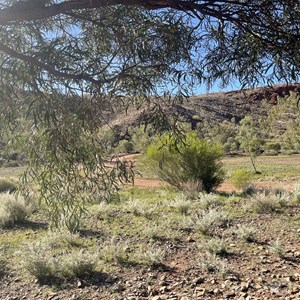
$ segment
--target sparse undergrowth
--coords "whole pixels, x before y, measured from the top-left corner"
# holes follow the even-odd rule
[[[29,218],[32,212],[33,208],[32,204],[29,203],[25,201],[23,197],[19,196],[20,197],[17,197],[13,194],[7,192],[5,193],[0,193],[0,227],[4,228],[11,227],[16,224],[18,224],[22,223]]]
[[[30,274],[29,278],[37,278],[39,283],[60,285],[61,293],[67,293],[63,285],[74,286],[79,282],[92,282],[101,274],[107,273],[122,282],[120,288],[105,286],[102,290],[114,299],[113,294],[126,296],[127,291],[138,284],[138,279],[131,279],[132,273],[137,275],[133,278],[149,281],[149,286],[155,287],[166,270],[174,270],[174,276],[186,276],[203,278],[209,287],[215,280],[214,289],[226,289],[219,287],[229,278],[256,278],[249,261],[253,261],[261,267],[261,257],[277,260],[284,264],[295,253],[287,251],[286,237],[278,236],[282,229],[290,239],[297,237],[289,232],[289,227],[295,228],[296,218],[286,218],[287,214],[295,214],[299,209],[299,205],[295,198],[295,194],[279,193],[258,193],[252,196],[235,196],[227,195],[197,193],[191,198],[184,192],[127,189],[123,191],[121,202],[103,203],[91,206],[92,215],[83,219],[84,229],[76,234],[64,231],[27,230],[25,235],[17,228],[18,236],[14,238],[7,229],[4,234],[9,239],[0,241],[5,243],[5,251],[1,254],[6,267],[1,280],[5,282],[5,276],[13,271],[25,278]],[[275,209],[265,209],[264,202],[262,212],[254,209],[258,198],[260,202],[271,199]],[[151,292],[143,292],[148,298],[152,297]],[[182,288],[177,287],[174,292],[181,293]],[[184,289],[189,290],[189,286],[182,282]],[[85,289],[93,291],[93,284]],[[32,220],[41,216],[33,214]],[[293,265],[286,265],[287,271]],[[218,299],[212,294],[211,299]],[[123,282],[131,282],[128,286]],[[17,259],[18,264],[12,263]],[[119,289],[115,293],[112,289]]]

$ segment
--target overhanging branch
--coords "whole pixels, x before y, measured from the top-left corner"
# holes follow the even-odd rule
[[[46,1],[43,1],[43,5],[37,5],[37,1],[41,1],[43,0],[29,0],[24,3],[20,1],[24,5],[15,5],[0,10],[0,25],[7,25],[15,22],[30,21],[47,18],[84,9],[93,9],[118,5],[141,7],[151,10],[155,10],[165,8],[170,8],[182,11],[198,12],[216,17],[218,17],[218,11],[211,8],[215,7],[214,1],[199,1],[193,0],[189,1],[179,0],[104,0],[72,0],[66,1],[56,4],[45,6]],[[226,4],[233,4],[243,6],[246,4],[241,1],[220,1]]]
[[[47,64],[44,63],[35,58],[18,52],[8,47],[0,41],[0,51],[4,52],[10,56],[18,59],[23,61],[40,68],[46,71],[55,76],[67,79],[76,80],[85,80],[85,81],[93,83],[97,85],[103,84],[109,81],[110,80],[107,81],[97,80],[85,74],[72,74],[64,72],[59,71],[52,67]]]

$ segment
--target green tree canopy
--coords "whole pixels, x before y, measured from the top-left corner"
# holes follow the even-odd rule
[[[209,84],[220,78],[225,85],[233,79],[238,80],[245,85],[282,80],[297,80],[299,76],[300,54],[300,8],[299,1],[281,0],[257,0],[253,1],[235,0],[220,1],[174,0],[68,0],[2,0],[0,12],[0,46],[1,78],[3,83],[22,83],[26,89],[44,91],[54,89],[64,92],[78,90],[90,93],[106,93],[113,97],[142,94],[147,95],[157,92],[169,91],[171,86],[178,91],[187,88],[187,84],[197,84],[204,81]]]
[[[27,118],[28,140],[22,143],[31,160],[31,167],[27,175],[37,181],[43,199],[56,205],[51,206],[54,224],[69,219],[65,223],[72,229],[77,223],[75,216],[84,210],[83,201],[98,193],[98,189],[109,191],[120,178],[124,180],[124,164],[117,163],[107,169],[105,161],[106,150],[99,141],[99,130],[107,121],[106,111],[126,107],[130,104],[156,103],[150,111],[154,116],[151,120],[157,121],[161,103],[167,101],[173,104],[192,93],[194,88],[203,82],[209,86],[217,79],[225,86],[232,81],[239,81],[243,86],[283,81],[298,81],[300,71],[300,1],[240,0],[214,1],[206,0],[90,0],[0,0],[0,86],[1,114],[9,118],[11,127],[19,128],[22,114]],[[79,166],[83,167],[80,173]]]

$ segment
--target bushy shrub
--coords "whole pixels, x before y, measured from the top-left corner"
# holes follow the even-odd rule
[[[24,268],[32,275],[37,278],[41,282],[45,282],[50,280],[54,278],[56,274],[57,270],[56,269],[56,265],[54,257],[51,255],[49,246],[46,243],[38,242],[32,245],[28,245],[24,248],[22,252],[23,264]]]
[[[199,202],[204,209],[209,209],[214,208],[221,205],[222,204],[219,197],[215,194],[209,193],[210,194],[204,193],[199,193],[198,198],[199,198]]]
[[[228,252],[226,243],[222,237],[222,239],[217,237],[218,238],[213,238],[206,242],[203,246],[204,249],[208,252],[212,254],[220,256],[224,256]]]
[[[63,277],[67,279],[75,277],[76,278],[81,278],[92,275],[94,272],[95,274],[96,266],[96,262],[97,258],[94,254],[85,253],[81,250],[82,251],[73,252],[63,256],[61,262],[61,272]]]
[[[134,150],[133,143],[131,141],[125,140],[121,140],[119,143],[118,148],[117,146],[116,152],[121,153],[132,153]]]
[[[267,214],[276,212],[278,209],[282,207],[282,206],[281,202],[283,201],[282,196],[271,193],[267,194],[269,193],[262,192],[255,195],[250,203],[251,208],[255,213],[262,214]]]
[[[188,215],[189,211],[190,210],[192,206],[192,202],[186,198],[185,199],[184,195],[178,195],[170,204],[171,207],[179,213],[184,215]]]
[[[99,251],[100,258],[104,260],[106,262],[115,262],[119,264],[123,264],[127,262],[128,262],[128,244],[123,242],[117,241],[116,237],[114,237],[109,241],[105,243],[104,243]]]
[[[231,182],[234,186],[236,188],[240,190],[243,190],[250,186],[252,180],[252,176],[253,177],[251,173],[245,170],[239,169],[241,170],[238,170],[234,171],[230,178]]]
[[[222,146],[216,144],[210,143],[204,140],[199,139],[195,132],[189,132],[184,140],[179,140],[169,135],[163,135],[157,143],[151,145],[147,148],[146,155],[141,164],[144,170],[152,175],[156,175],[161,179],[182,190],[186,183],[190,181],[196,181],[202,184],[203,189],[207,192],[209,192],[216,188],[223,180],[224,174],[220,160],[223,154]]]
[[[10,179],[4,178],[0,178],[0,193],[7,192],[12,192],[16,191],[18,187],[17,184]]]
[[[286,254],[285,251],[285,250],[282,244],[279,239],[276,239],[276,241],[270,245],[270,251],[274,253],[274,254],[280,258],[284,258]]]
[[[214,272],[222,274],[220,275],[225,275],[229,273],[230,271],[227,264],[225,260],[220,259],[217,255],[209,253],[210,252],[204,252],[199,256],[198,263],[201,269],[202,269],[209,272]]]
[[[146,249],[142,248],[138,249],[135,254],[135,259],[140,263],[147,266],[153,267],[157,267],[162,265],[164,260],[165,254],[165,252],[157,246],[153,245],[149,245]]]
[[[1,193],[0,196],[0,227],[7,227],[12,226],[15,224],[24,222],[31,214],[32,212],[32,206],[29,204],[25,202],[24,198],[19,196],[20,197],[16,198],[15,195],[7,193]]]
[[[82,245],[80,237],[78,233],[73,233],[69,231],[66,229],[60,229],[62,230],[58,230],[50,232],[46,235],[43,241],[46,244],[53,249],[61,247],[69,247],[67,248],[74,247],[78,247]]]
[[[195,220],[195,226],[196,230],[198,230],[203,234],[207,235],[211,234],[212,230],[216,229],[216,228],[224,226],[228,223],[229,219],[226,213],[220,210],[215,209],[211,209],[207,211],[206,211],[199,217]]]
[[[52,252],[52,248],[46,241],[42,240],[31,245],[26,245],[22,250],[21,256],[24,268],[32,275],[38,279],[42,283],[50,281],[56,278],[61,278],[66,279],[81,278],[87,276],[89,276],[94,273],[96,269],[97,255],[83,252],[82,250],[70,252],[69,253],[61,252],[59,255]]]
[[[250,226],[249,226],[241,225],[243,226],[239,226],[235,231],[237,237],[243,240],[248,242],[252,242],[255,241],[256,231],[256,229]]]

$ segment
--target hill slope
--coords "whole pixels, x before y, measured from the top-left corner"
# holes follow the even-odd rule
[[[165,116],[176,115],[181,116],[190,122],[194,128],[198,122],[213,121],[220,122],[234,118],[238,121],[242,119],[247,115],[254,117],[258,115],[266,115],[268,110],[277,103],[277,97],[283,97],[288,95],[292,91],[300,92],[300,84],[288,85],[278,85],[271,87],[264,87],[219,93],[211,93],[191,97],[182,103],[170,105],[158,104],[154,106],[145,106],[137,110],[133,108],[129,108],[126,112],[121,112],[113,117],[112,124],[116,126],[121,126],[123,129],[129,126],[135,126],[144,122],[155,118],[160,113],[167,115]]]

